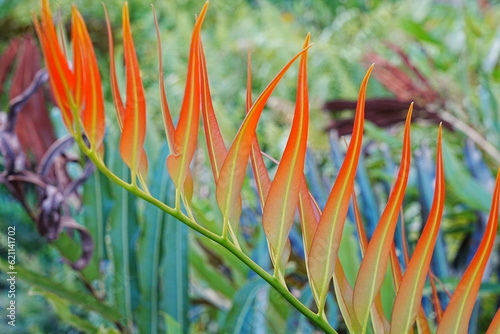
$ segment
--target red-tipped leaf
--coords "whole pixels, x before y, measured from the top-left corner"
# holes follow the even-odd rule
[[[206,2],[203,7],[197,20],[192,34],[190,48],[188,64],[187,79],[185,89],[185,93],[174,138],[175,151],[167,159],[167,167],[174,183],[177,189],[183,189],[186,178],[189,173],[189,167],[195,152],[198,133],[200,110],[200,69],[199,60],[200,38],[200,30],[208,8],[208,2]]]
[[[65,55],[58,40],[56,30],[52,20],[52,15],[49,7],[48,0],[42,0],[42,10],[41,23],[34,17],[34,23],[42,48],[51,86],[57,103],[61,111],[64,123],[70,133],[74,134],[74,113],[78,114],[78,107],[74,99],[75,78],[66,59]]]
[[[444,313],[436,334],[458,333],[459,334],[468,332],[469,322],[475,303],[478,292],[481,284],[481,280],[494,244],[495,239],[498,226],[498,222],[500,198],[500,169],[497,176],[492,202],[490,214],[484,235],[476,253],[458,285]]]
[[[355,175],[361,149],[364,123],[364,111],[367,81],[373,68],[373,64],[367,72],[361,86],[359,94],[353,131],[351,141],[347,153],[325,207],[314,236],[309,253],[308,263],[310,279],[311,284],[318,294],[316,302],[320,310],[323,310],[330,283],[333,275],[342,233],[353,188]]]
[[[101,81],[96,58],[90,37],[82,17],[74,5],[72,15],[73,54],[74,58],[75,71],[76,101],[78,105],[82,106],[81,115],[83,127],[89,141],[93,150],[101,146],[104,137],[105,127],[104,104],[102,92]]]
[[[123,7],[122,16],[124,47],[124,52],[126,75],[126,98],[125,111],[123,119],[123,125],[122,134],[120,142],[120,151],[122,158],[132,171],[132,182],[135,182],[135,177],[139,174],[145,178],[147,171],[147,158],[143,147],[145,138],[146,128],[146,103],[144,94],[144,90],[140,76],[140,71],[134,45],[130,26],[128,5],[126,2]]]
[[[125,107],[122,99],[120,93],[118,86],[118,82],[116,72],[116,66],[114,56],[114,44],[112,31],[110,22],[106,7],[103,2],[103,6],[105,14],[107,28],[108,38],[109,53],[110,65],[110,73],[111,87],[113,99],[114,104],[117,118],[120,129],[123,129],[123,121],[125,117]]]
[[[396,226],[398,219],[398,213],[401,207],[409,175],[411,150],[410,143],[410,124],[413,105],[412,103],[409,109],[405,127],[404,139],[400,170],[392,192],[375,231],[369,244],[361,264],[354,288],[353,301],[353,306],[358,320],[364,330],[366,328],[371,307],[374,300],[381,287],[386,271]]]
[[[228,227],[228,221],[239,221],[239,215],[237,211],[237,207],[234,205],[239,197],[243,182],[250,152],[255,134],[256,127],[264,106],[274,89],[286,72],[297,58],[308,49],[304,49],[291,59],[266,88],[254,104],[246,116],[229,150],[221,170],[217,184],[216,197],[220,208],[223,214],[225,223],[225,231]]]
[[[275,272],[284,270],[279,262],[286,243],[288,239],[288,235],[292,226],[297,207],[299,194],[302,184],[304,163],[305,159],[306,151],[308,128],[308,114],[309,110],[307,80],[307,51],[301,57],[299,68],[298,84],[296,96],[296,106],[290,135],[266,200],[263,213],[263,226],[269,243],[274,264],[277,269]],[[308,47],[310,36],[308,33],[304,47]]]
[[[441,124],[439,128],[436,158],[436,176],[434,197],[429,216],[425,225],[424,229],[411,258],[408,264],[396,297],[393,308],[391,326],[391,333],[406,333],[412,328],[418,313],[420,309],[423,290],[439,229],[443,211],[445,191],[443,162],[442,155],[442,127]]]

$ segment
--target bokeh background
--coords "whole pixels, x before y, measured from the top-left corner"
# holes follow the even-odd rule
[[[253,75],[252,89],[254,100],[281,68],[301,47],[308,31],[314,45],[309,52],[310,135],[306,174],[316,200],[323,206],[346,148],[341,136],[349,137],[359,85],[369,64],[376,63],[368,89],[363,161],[358,173],[357,188],[368,232],[372,232],[385,201],[399,160],[404,117],[411,100],[417,105],[412,128],[412,144],[415,153],[409,187],[404,206],[404,220],[410,252],[417,239],[432,200],[435,141],[438,123],[444,124],[447,200],[440,238],[432,269],[442,284],[440,297],[446,305],[446,289],[452,290],[472,257],[483,232],[489,209],[494,176],[500,163],[500,121],[498,100],[500,95],[500,3],[484,0],[331,1],[327,0],[211,0],[202,33],[214,105],[226,144],[230,144],[245,114],[247,55],[251,51]],[[235,259],[209,242],[168,220],[160,230],[151,230],[150,222],[154,209],[122,193],[102,178],[91,176],[71,212],[78,222],[93,231],[96,212],[101,213],[100,238],[96,239],[94,280],[71,268],[60,257],[66,244],[49,243],[41,237],[23,207],[0,184],[0,248],[5,258],[7,226],[17,225],[17,264],[67,290],[88,295],[89,284],[102,302],[118,309],[136,323],[136,331],[147,332],[152,296],[158,294],[159,317],[155,319],[161,332],[178,333],[283,333],[285,328],[312,333],[313,328]],[[88,308],[64,299],[31,281],[18,279],[18,315],[15,332],[1,321],[1,333],[71,333],[114,330],[113,323]],[[150,1],[129,1],[133,33],[147,99],[148,133],[146,147],[153,169],[151,181],[162,181],[165,144],[158,88],[158,68],[156,36]],[[0,110],[7,110],[10,99],[20,92],[13,92],[17,68],[28,68],[38,46],[32,23],[32,15],[39,15],[40,2],[32,0],[14,1],[0,0]],[[200,0],[176,1],[151,1],[157,13],[162,40],[165,80],[170,107],[175,117],[183,99],[189,41],[196,14],[204,3]],[[109,83],[109,55],[103,6],[98,0],[57,1],[49,1],[55,18],[68,33],[71,5],[76,5],[84,17],[93,41],[102,74],[108,124],[106,146],[109,161],[117,160],[118,131]],[[257,132],[263,151],[278,160],[286,143],[293,113],[297,68],[292,68],[276,89],[263,114]],[[46,86],[43,101],[22,112],[49,115],[46,121],[21,123],[17,130],[31,169],[36,167],[51,141],[66,133]],[[499,249],[497,244],[487,269],[470,329],[475,333],[483,333],[499,304]],[[265,241],[259,221],[260,210],[253,185],[249,180],[244,189],[245,206],[241,229],[253,258],[264,267],[270,267]],[[192,166],[196,181],[196,212],[203,213],[207,226],[216,226],[220,216],[214,198],[214,186],[202,144]],[[298,296],[308,297],[298,228],[291,235],[293,250],[290,279]],[[360,262],[352,223],[346,225],[341,258],[349,277],[353,280]],[[118,64],[122,56],[121,23],[122,0],[105,1],[112,23]],[[161,232],[158,263],[143,254],[157,231]],[[330,322],[343,331],[333,299],[329,302]],[[118,246],[121,223],[129,218],[128,238]],[[0,306],[7,302],[5,276],[0,273]],[[157,274],[160,278],[153,287],[145,285],[146,277]],[[391,282],[384,287],[390,310]],[[127,202],[127,219],[116,212]],[[27,189],[26,200],[31,203],[36,193]],[[118,66],[120,84],[124,87],[123,67]],[[30,48],[29,59],[22,63],[23,50]],[[8,57],[12,41],[20,45]],[[78,174],[82,168],[73,166],[69,174]],[[398,233],[396,243],[399,247],[404,241]],[[119,267],[125,257],[128,267]],[[39,147],[42,136],[48,142]],[[100,202],[94,199],[98,188]]]

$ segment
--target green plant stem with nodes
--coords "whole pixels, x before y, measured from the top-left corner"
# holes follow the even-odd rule
[[[192,218],[187,216],[181,211],[179,207],[173,208],[153,197],[147,192],[139,188],[133,183],[128,183],[109,170],[98,153],[94,150],[88,147],[81,136],[75,138],[79,147],[105,176],[118,185],[130,192],[155,206],[161,210],[172,216],[192,229],[224,247],[273,287],[279,293],[295,308],[319,328],[327,334],[333,334],[337,333],[329,324],[327,320],[320,313],[316,313],[311,310],[296,298],[279,278],[272,275],[257,264],[240,249],[227,238],[227,235],[218,235],[200,225]]]

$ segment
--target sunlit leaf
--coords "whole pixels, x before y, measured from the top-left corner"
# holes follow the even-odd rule
[[[436,157],[436,177],[434,198],[429,216],[411,259],[408,264],[395,300],[391,320],[391,333],[406,333],[413,325],[419,311],[422,297],[422,291],[424,286],[438,233],[443,211],[445,191],[442,152],[442,128],[440,125],[439,129],[437,150]]]
[[[123,121],[125,117],[125,107],[122,99],[120,93],[118,86],[118,82],[116,72],[116,66],[114,56],[114,47],[113,36],[108,14],[105,5],[103,4],[105,15],[107,27],[108,39],[109,50],[110,68],[110,77],[112,94],[116,113],[118,122],[121,130],[123,127]]]
[[[270,96],[272,92],[286,72],[297,58],[301,56],[308,49],[305,49],[293,57],[278,74],[266,88],[254,104],[246,116],[229,150],[221,170],[217,184],[216,194],[218,203],[224,218],[224,234],[228,229],[229,221],[239,221],[239,216],[235,204],[242,188],[246,168],[258,121],[265,104]]]
[[[167,166],[173,181],[177,189],[183,189],[185,181],[189,174],[188,170],[196,148],[196,143],[198,134],[200,107],[200,67],[199,63],[200,37],[200,32],[208,7],[208,2],[206,2],[201,11],[196,23],[192,34],[190,48],[188,64],[187,78],[184,97],[174,138],[175,151],[167,158]],[[190,202],[190,196],[186,197]]]
[[[126,100],[122,134],[120,142],[120,152],[123,160],[131,170],[132,174],[132,183],[136,182],[135,178],[140,173],[145,179],[147,175],[147,159],[143,145],[144,144],[146,129],[146,103],[144,94],[144,90],[140,76],[140,71],[131,32],[129,16],[128,3],[124,4],[122,14],[122,19],[124,42],[124,50],[126,74]]]
[[[283,267],[284,263],[280,263],[280,259],[282,255],[293,223],[298,202],[299,193],[302,186],[304,164],[306,152],[307,139],[309,116],[308,117],[309,107],[307,81],[307,52],[302,54],[300,61],[295,112],[291,130],[282,158],[278,166],[276,174],[271,186],[264,206],[263,217],[263,226],[269,243],[273,261],[276,269],[275,274],[279,273],[283,274]],[[304,47],[308,47],[310,35],[307,35]]]
[[[83,128],[91,145],[91,149],[96,149],[101,146],[104,137],[105,127],[104,104],[102,92],[101,81],[96,58],[88,31],[81,15],[74,5],[72,11],[72,31],[73,53],[75,68],[75,99],[78,106],[81,106],[81,115]]]
[[[375,333],[385,333],[389,328],[389,323],[384,314],[380,293],[378,293],[372,306],[371,313],[371,317]],[[358,234],[359,241],[360,245],[361,253],[364,257],[364,255],[368,246],[368,240],[361,216],[361,212],[360,212],[356,197],[356,192],[354,189],[352,198],[353,200],[353,206],[355,218],[355,222]],[[352,292],[350,297],[352,298]],[[352,303],[352,299],[349,301]]]
[[[485,233],[476,253],[470,264],[461,279],[443,315],[437,331],[438,334],[453,333],[467,333],[468,330],[469,320],[473,310],[483,274],[494,244],[498,223],[498,213],[500,202],[500,173],[497,173],[497,178],[492,201],[490,214]]]
[[[408,179],[410,167],[410,125],[413,103],[409,109],[405,129],[403,148],[400,170],[392,192],[375,231],[369,244],[359,270],[354,289],[353,300],[353,306],[358,320],[363,328],[366,328],[371,306],[383,282],[386,271],[395,230],[398,219],[398,213],[401,207]]]
[[[34,25],[41,43],[43,53],[52,89],[56,100],[61,112],[64,123],[70,133],[74,133],[74,118],[73,111],[76,107],[73,97],[73,90],[75,86],[75,78],[74,74],[71,70],[57,37],[56,29],[52,21],[52,15],[49,7],[48,0],[42,0],[42,11],[41,24],[35,16],[34,19]]]
[[[364,108],[367,82],[373,68],[373,64],[369,69],[361,85],[359,94],[354,126],[352,137],[345,159],[329,197],[315,233],[311,246],[308,261],[310,280],[313,290],[319,294],[316,301],[320,310],[323,309],[328,291],[329,285],[333,275],[344,224],[346,217],[354,183],[354,179],[362,142],[364,119]]]

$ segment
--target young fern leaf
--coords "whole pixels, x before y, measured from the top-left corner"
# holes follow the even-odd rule
[[[136,184],[136,178],[140,177],[147,180],[147,175],[148,163],[144,148],[144,144],[146,129],[146,105],[143,86],[140,76],[140,71],[133,41],[130,25],[128,5],[129,4],[125,3],[122,12],[122,19],[126,76],[126,100],[123,120],[123,126],[120,144],[120,151],[122,158],[131,171],[131,178],[132,184]]]
[[[401,268],[401,265],[396,252],[396,248],[393,241],[390,255],[391,271],[392,275],[393,283],[396,293],[397,293],[400,287],[403,276]],[[417,314],[417,318],[416,320],[419,334],[431,334],[430,330],[425,313],[421,305],[419,311]],[[408,330],[408,333],[413,333],[413,328]],[[405,260],[404,264],[410,262]],[[389,329],[385,332],[389,332],[390,328]]]
[[[206,2],[203,7],[196,21],[191,40],[188,64],[187,79],[185,89],[185,93],[174,138],[175,151],[171,153],[167,159],[167,167],[177,190],[176,201],[176,207],[178,208],[180,204],[179,199],[181,189],[185,192],[184,185],[189,173],[189,167],[195,152],[198,133],[200,108],[200,67],[199,62],[200,32],[208,7],[208,2]],[[186,199],[189,205],[191,198],[184,193]]]
[[[73,135],[75,134],[74,123],[74,113],[78,117],[79,107],[74,99],[75,76],[66,59],[64,52],[59,43],[55,27],[52,20],[52,15],[49,7],[48,0],[42,0],[42,8],[41,23],[34,15],[33,19],[36,31],[40,41],[47,69],[52,90],[57,103],[61,111],[63,121],[69,132]]]
[[[304,176],[299,197],[299,214],[303,236],[305,255],[306,269],[309,276],[308,256],[314,235],[321,217],[321,212],[317,203],[311,194],[308,190],[305,178]],[[355,317],[352,307],[352,295],[353,291],[351,286],[347,279],[345,272],[340,261],[337,259],[333,277],[333,283],[338,305],[342,315],[350,332],[355,332],[359,326]],[[319,295],[314,285],[310,285],[314,299],[319,301]]]
[[[92,150],[96,150],[102,146],[105,130],[105,126],[104,105],[101,80],[96,59],[91,40],[83,19],[74,5],[72,11],[72,36],[74,63],[75,79],[75,92],[77,105],[82,106],[81,115],[83,127]]]
[[[358,98],[358,102],[351,142],[336,181],[330,194],[316,230],[311,246],[308,258],[308,263],[311,287],[317,294],[316,301],[320,314],[323,313],[327,295],[336,264],[338,251],[345,221],[354,183],[354,179],[361,149],[364,121],[364,111],[367,81],[373,68],[373,64],[368,70],[362,82]]]
[[[299,194],[302,184],[304,164],[306,151],[308,128],[308,114],[309,110],[307,80],[307,52],[302,54],[299,67],[298,84],[296,96],[296,106],[290,134],[281,160],[278,166],[274,180],[271,184],[267,198],[265,202],[263,214],[263,225],[270,247],[271,258],[275,267],[275,276],[284,282],[284,267],[288,259],[282,258],[283,251],[288,240],[288,236],[292,227],[297,207]],[[308,34],[304,44],[304,48],[309,45],[310,34]]]
[[[209,159],[211,164],[214,180],[217,181],[223,163],[227,155],[227,150],[222,137],[215,114],[212,102],[205,57],[201,38],[200,41],[200,54],[201,102],[201,107],[203,119],[204,131],[207,144]]]
[[[389,323],[385,316],[382,306],[382,303],[380,293],[378,293],[376,297],[370,313],[375,333],[386,333],[389,329]],[[358,205],[356,197],[356,192],[354,189],[352,197],[356,228],[357,228],[358,235],[362,257],[366,252],[368,245],[368,239],[363,224],[360,211]],[[352,304],[352,299],[350,301]]]
[[[442,126],[440,125],[438,132],[438,140],[436,158],[436,171],[435,190],[434,197],[430,213],[421,236],[419,240],[403,277],[393,306],[391,326],[391,333],[406,333],[412,328],[421,306],[421,302],[423,290],[438,233],[443,211],[445,191],[443,162],[442,155]]]
[[[73,49],[73,62],[74,84],[74,89],[73,93],[75,101],[75,105],[79,106],[83,106],[83,93],[85,82],[85,76],[86,74],[84,70],[85,64],[84,66],[85,59],[82,42],[82,34],[80,26],[82,24],[79,22],[81,18],[78,17],[76,8],[73,4],[72,8],[71,21],[72,25],[71,30],[71,38]]]
[[[103,2],[103,6],[105,14],[107,28],[108,38],[109,51],[110,65],[110,73],[111,87],[113,99],[114,104],[117,118],[120,130],[123,130],[123,121],[125,117],[125,107],[122,99],[120,93],[118,86],[118,82],[116,72],[116,66],[114,56],[114,47],[113,36],[110,22],[106,7]]]
[[[303,236],[306,266],[306,270],[308,270],[307,262],[311,244],[321,216],[321,211],[316,201],[309,191],[305,177],[303,176],[301,189],[299,195],[299,215]],[[335,293],[337,297],[337,301],[342,314],[347,326],[351,332],[355,332],[359,326],[355,318],[351,317],[354,313],[352,306],[352,288],[348,281],[341,263],[337,260],[333,278]],[[310,286],[315,299],[318,295],[314,289],[314,286]]]
[[[444,312],[443,317],[438,327],[437,334],[454,333],[467,333],[470,317],[474,307],[476,299],[481,283],[481,279],[493,247],[498,226],[498,222],[500,199],[500,169],[497,175],[490,213],[484,236],[483,237],[476,253],[458,285],[455,292],[452,297],[449,304]]]
[[[259,201],[261,205],[261,209],[264,210],[264,206],[271,186],[271,181],[265,164],[263,160],[262,153],[256,135],[254,135],[250,154],[250,158],[256,186],[259,197]],[[251,89],[252,85],[251,62],[250,49],[248,52],[247,75],[246,109],[247,115],[252,106],[252,93]],[[287,239],[282,256],[283,262],[286,263],[291,253],[291,245],[289,239]],[[280,164],[276,161],[273,161],[277,164]]]
[[[160,97],[162,113],[166,135],[167,143],[169,148],[169,152],[176,154],[175,135],[175,129],[170,111],[167,100],[165,86],[163,76],[163,64],[161,40],[160,35],[158,22],[156,14],[153,7],[153,14],[154,18],[157,37],[159,76],[159,81]],[[193,180],[191,171],[188,168],[186,178],[184,182],[184,195],[189,203],[192,197],[193,191]]]
[[[201,98],[201,107],[205,136],[207,145],[207,149],[215,182],[217,182],[224,161],[227,155],[227,150],[223,140],[215,114],[212,102],[205,57],[201,38],[200,41],[200,64]],[[237,201],[235,204],[236,208],[235,210],[240,216],[242,208],[241,196],[239,196]],[[238,221],[230,221],[230,226],[232,227],[232,231],[235,231],[238,223]],[[232,234],[232,238],[235,243],[237,243],[237,238],[235,234]]]
[[[353,298],[353,305],[356,316],[361,326],[361,332],[365,333],[368,322],[369,313],[374,300],[383,282],[386,271],[396,225],[398,220],[398,213],[402,203],[409,175],[411,150],[410,143],[410,124],[413,105],[411,103],[408,113],[406,122],[402,155],[400,168],[397,179],[386,206],[364,256],[360,268],[355,284]]]
[[[397,277],[393,275],[394,281],[394,285],[396,293],[397,293],[403,277],[399,260],[396,254],[396,249],[393,241],[391,256],[391,265],[394,267],[392,271],[394,274],[397,270]],[[422,305],[420,305],[416,320],[417,328],[419,334],[430,334],[431,332],[429,325],[428,319],[426,315]],[[408,242],[406,236],[404,217],[403,215],[403,211],[401,208],[400,212],[401,222],[401,228],[402,248],[404,264],[406,269],[410,260],[408,246]]]
[[[246,116],[229,150],[226,158],[221,169],[217,183],[216,193],[217,201],[222,212],[224,221],[223,226],[223,236],[225,237],[230,227],[229,221],[239,221],[239,216],[237,208],[234,204],[238,200],[244,180],[246,168],[253,141],[257,124],[265,104],[270,96],[272,92],[286,72],[297,58],[301,56],[309,48],[306,48],[293,57],[270,83],[259,97]]]

